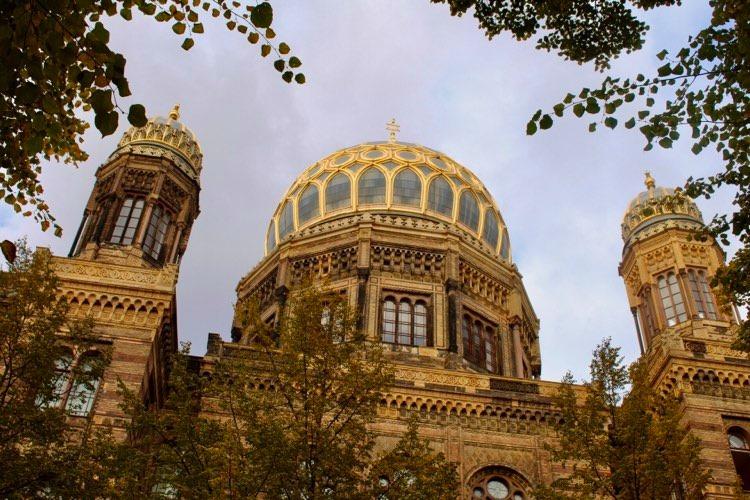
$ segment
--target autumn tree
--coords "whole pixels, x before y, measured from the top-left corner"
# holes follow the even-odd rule
[[[519,40],[526,40],[537,35],[536,47],[580,64],[591,63],[606,75],[599,86],[570,91],[547,112],[538,110],[527,124],[527,135],[550,128],[558,117],[569,115],[590,119],[588,130],[624,128],[639,130],[646,142],[644,150],[651,150],[655,145],[668,149],[679,140],[688,138],[696,155],[708,150],[718,152],[719,162],[713,157],[709,161],[716,164],[716,174],[696,179],[687,169],[684,190],[692,198],[709,197],[722,187],[734,195],[733,212],[716,215],[709,226],[709,233],[727,246],[732,234],[742,246],[727,264],[718,271],[714,284],[721,284],[731,301],[750,310],[750,43],[750,3],[745,0],[709,0],[711,15],[708,24],[694,33],[685,33],[684,46],[675,52],[663,50],[656,55],[660,62],[655,75],[644,72],[624,77],[610,73],[611,59],[642,48],[649,28],[638,16],[638,11],[680,6],[679,0],[594,0],[496,2],[491,0],[431,0],[448,4],[453,15],[462,15],[471,10],[489,39],[506,31]],[[750,323],[744,321],[739,331],[737,347],[750,352]]]
[[[277,43],[272,27],[273,9],[269,2],[203,0],[3,0],[0,4],[0,199],[25,216],[34,216],[44,231],[53,225],[58,236],[62,231],[44,200],[40,177],[43,159],[75,164],[88,159],[81,147],[82,135],[89,126],[88,115],[104,137],[117,129],[120,115],[126,114],[118,99],[131,96],[130,85],[126,75],[126,57],[110,47],[110,34],[105,25],[108,18],[118,17],[127,21],[139,15],[170,25],[172,31],[182,39],[182,49],[189,50],[204,31],[204,18],[211,17],[259,48],[261,57],[272,57],[274,67],[285,82],[304,83],[305,77],[299,70],[301,62],[284,42]],[[128,121],[135,126],[146,125],[146,113],[143,105],[133,104],[127,112]]]
[[[66,382],[73,379],[78,384],[89,384],[100,377],[107,361],[107,355],[92,358],[94,362],[86,365],[76,364],[62,351],[62,344],[85,353],[94,343],[91,321],[72,321],[68,316],[67,303],[58,299],[58,281],[51,266],[49,252],[40,251],[32,254],[23,241],[18,246],[18,257],[0,272],[0,393],[0,498],[30,498],[42,492],[61,498],[81,498],[86,489],[96,490],[95,480],[91,478],[89,444],[94,441],[105,440],[106,436],[96,434],[86,422],[76,433],[67,432],[66,413],[59,403],[79,397]]]
[[[540,487],[534,492],[537,499],[576,499],[583,498],[646,499],[658,500],[668,498],[683,500],[700,498],[709,475],[700,459],[700,442],[681,427],[679,403],[675,398],[658,394],[649,383],[645,365],[638,362],[629,367],[624,366],[618,348],[611,345],[610,339],[605,339],[594,351],[590,367],[590,381],[585,383],[582,398],[574,388],[572,376],[567,374],[553,401],[560,409],[562,419],[557,429],[559,442],[550,448],[552,460],[561,464],[571,471],[570,475],[548,487]]]

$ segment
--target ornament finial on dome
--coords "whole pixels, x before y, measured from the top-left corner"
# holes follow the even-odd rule
[[[400,131],[400,127],[396,121],[393,117],[386,125],[386,129],[389,133],[389,138],[388,143],[394,143],[397,141],[396,134]]]
[[[650,172],[649,171],[645,171],[645,180],[644,182],[648,190],[649,189],[650,190],[655,188],[655,181]]]
[[[169,114],[169,118],[176,121],[179,120],[180,116],[180,111],[179,113],[180,106],[179,104],[175,104]]]

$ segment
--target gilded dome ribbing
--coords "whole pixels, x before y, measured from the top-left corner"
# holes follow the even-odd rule
[[[337,151],[310,166],[293,182],[275,211],[267,234],[266,253],[272,252],[277,245],[304,229],[320,223],[355,213],[405,213],[445,222],[455,230],[479,241],[485,250],[505,260],[510,261],[510,245],[507,230],[494,200],[486,188],[472,172],[444,154],[420,145],[391,141],[365,143]]]
[[[696,204],[680,190],[657,186],[650,173],[646,172],[645,184],[647,189],[631,200],[624,215],[622,225],[622,237],[626,244],[640,232],[657,224],[669,221],[683,221],[693,224],[703,225],[702,215]]]
[[[175,162],[184,173],[198,183],[202,166],[202,154],[200,146],[194,133],[179,121],[179,105],[176,105],[166,118],[159,116],[149,119],[147,124],[142,127],[130,127],[123,135],[111,157],[125,153],[132,152],[149,156],[166,157]]]

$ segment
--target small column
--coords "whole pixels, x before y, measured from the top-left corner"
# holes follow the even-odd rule
[[[458,291],[459,285],[456,280],[449,278],[445,283],[446,294],[448,298],[448,319],[447,324],[448,348],[451,353],[458,353],[457,329],[458,323]]]
[[[523,369],[523,357],[521,340],[520,333],[520,326],[516,321],[511,325],[511,329],[513,342],[514,360],[515,376],[519,378],[524,378]]]
[[[369,281],[370,269],[368,268],[357,268],[357,303],[356,307],[357,317],[357,330],[362,331],[365,325],[366,309],[365,309],[367,294],[367,286]]]

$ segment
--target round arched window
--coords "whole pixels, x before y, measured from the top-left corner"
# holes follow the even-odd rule
[[[733,428],[729,430],[727,435],[730,448],[738,450],[746,450],[750,449],[750,448],[742,430],[737,428]]]
[[[493,466],[482,469],[475,473],[470,480],[469,485],[469,489],[472,499],[491,500],[525,500],[530,486],[523,476],[509,468],[498,466]]]

